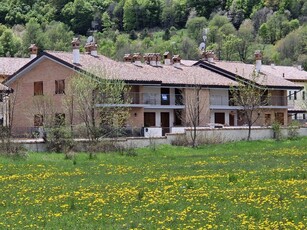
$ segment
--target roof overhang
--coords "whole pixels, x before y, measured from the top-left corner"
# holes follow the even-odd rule
[[[239,80],[246,84],[251,83],[251,81],[239,75],[235,74],[231,72],[216,66],[206,62],[202,60],[200,60],[193,65],[194,66],[199,66],[203,68],[205,68],[211,71],[219,74],[232,80],[237,81]],[[273,90],[281,89],[284,90],[300,90],[304,88],[305,87],[299,86],[269,86],[271,85],[264,86],[257,83],[256,84],[260,89],[263,88]]]

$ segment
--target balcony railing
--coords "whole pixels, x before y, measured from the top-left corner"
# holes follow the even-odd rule
[[[230,100],[228,96],[227,96],[214,95],[210,96],[210,105],[221,106],[235,106],[234,102]],[[266,103],[263,103],[263,106],[287,106],[287,97],[276,96],[272,96],[265,100]]]
[[[129,100],[131,104],[137,104],[156,105],[183,105],[183,99],[181,94],[164,94],[146,93],[131,92],[125,95]]]

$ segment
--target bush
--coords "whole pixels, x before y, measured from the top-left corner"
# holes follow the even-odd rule
[[[18,160],[16,159],[23,159],[27,158],[28,154],[26,149],[20,144],[16,143],[6,142],[7,143],[2,142],[1,144],[0,142],[0,155],[11,158]]]
[[[0,126],[0,153],[1,155],[15,159],[23,159],[27,157],[27,150],[20,144],[11,142],[11,135],[9,127],[4,126]]]
[[[281,140],[282,138],[281,128],[281,124],[278,122],[274,121],[274,123],[272,125],[273,134],[273,138],[276,140]]]
[[[291,139],[296,139],[299,135],[300,123],[297,121],[292,121],[289,126],[288,129],[288,138]]]
[[[69,130],[65,127],[56,127],[48,130],[46,138],[47,143],[47,147],[48,151],[60,153],[61,152],[68,152],[72,149],[74,145],[73,138],[72,138],[70,130]]]

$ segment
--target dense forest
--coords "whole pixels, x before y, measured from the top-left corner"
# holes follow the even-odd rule
[[[84,44],[88,35],[94,35],[99,47],[99,53],[121,61],[125,53],[165,52],[169,51],[175,54],[179,54],[185,59],[199,59],[199,45],[203,40],[204,33],[206,33],[206,49],[214,50],[219,59],[252,62],[254,50],[258,49],[264,51],[264,63],[274,63],[284,65],[302,65],[307,70],[307,0],[302,0],[1,0],[0,9],[0,56],[28,56],[28,46],[32,43],[37,44],[41,50],[58,50],[69,51],[71,41],[73,36],[79,36]]]

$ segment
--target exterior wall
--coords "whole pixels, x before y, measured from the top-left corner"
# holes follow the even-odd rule
[[[144,109],[142,108],[131,108],[130,113],[130,115],[127,121],[127,125],[131,127],[132,128],[140,128],[144,126]]]
[[[305,89],[301,91],[295,90],[288,90],[288,103],[291,107],[292,109],[299,110],[306,110],[306,101],[304,104],[303,96],[303,92],[305,92],[305,101],[307,98],[307,94],[306,89]],[[302,83],[301,85],[303,86],[304,84]],[[296,93],[296,97],[295,95]]]
[[[240,128],[234,128],[212,129],[202,129],[198,131],[199,136],[208,140],[212,140],[221,142],[221,143],[233,141],[238,141],[246,139],[248,130],[244,127]],[[134,147],[137,148],[148,147],[146,146],[165,144],[170,144],[178,138],[181,138],[185,136],[190,137],[189,130],[184,134],[169,134],[164,137],[160,137],[154,138],[153,137],[147,138],[142,137],[134,138],[123,138],[119,139],[116,143],[120,146],[128,148]],[[268,128],[257,128],[252,130],[251,135],[251,139],[254,140],[268,139],[273,138],[273,133],[272,129]],[[34,151],[46,151],[46,145],[41,138],[40,140],[27,141],[23,142],[19,141],[19,143],[29,150]],[[301,128],[298,130],[299,136],[307,136],[307,128]],[[283,129],[281,130],[283,137],[288,137],[288,129]]]
[[[200,109],[200,115],[199,119],[200,123],[199,126],[206,126],[209,122],[210,124],[210,105],[209,90],[207,89],[201,89],[199,93],[200,103],[199,101]],[[192,104],[195,103],[196,98],[195,97],[195,89],[191,88],[186,88],[184,91],[184,98],[185,104],[188,108],[188,104]],[[186,123],[189,123],[188,113],[187,109],[185,109],[186,119]]]
[[[303,112],[307,110],[307,97],[306,84],[307,82],[301,81],[292,82],[299,86],[305,86],[304,89],[300,91],[288,90],[288,104],[290,107],[290,109],[296,111],[295,113],[291,113],[292,117],[289,117],[290,120],[297,120],[301,122],[301,123],[305,123],[307,118],[307,113],[305,112]],[[296,92],[296,99],[294,93],[294,92]]]
[[[270,97],[272,97],[272,100],[271,101],[273,105],[277,105],[286,106],[287,104],[287,98],[286,100],[287,95],[287,91],[285,90],[270,90],[269,93]],[[270,103],[270,100],[269,101]]]
[[[284,126],[287,126],[289,121],[288,120],[288,110],[286,109],[265,109],[261,111],[260,116],[257,120],[254,125],[257,126],[268,126],[272,125],[273,122],[278,120],[277,119],[276,114],[279,113],[283,113],[283,118],[284,116],[283,122],[284,120]],[[270,115],[271,119],[271,120],[268,124],[266,120],[266,115]],[[255,116],[257,116],[256,113]]]
[[[45,59],[28,72],[26,73],[20,78],[15,81],[10,85],[14,90],[14,94],[16,102],[14,107],[13,120],[13,131],[17,131],[19,129],[23,129],[35,126],[34,125],[34,118],[31,109],[34,96],[34,82],[43,81],[43,94],[51,97],[55,106],[55,112],[64,113],[64,110],[62,104],[62,100],[65,95],[55,94],[55,80],[61,80],[65,79],[65,87],[67,87],[67,81],[71,75],[72,76],[74,72],[70,69],[48,59]]]
[[[228,106],[229,104],[229,90],[227,89],[210,89],[210,105],[221,105]]]

